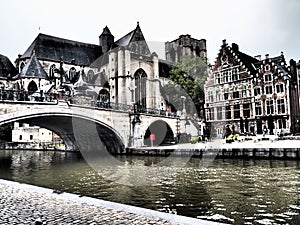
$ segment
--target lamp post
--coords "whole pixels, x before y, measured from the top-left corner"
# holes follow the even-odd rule
[[[185,103],[186,97],[185,96],[181,96],[181,99],[183,99],[183,104],[182,115],[184,119],[186,115],[186,110]]]

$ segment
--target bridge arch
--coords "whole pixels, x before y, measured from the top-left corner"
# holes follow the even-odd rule
[[[145,131],[144,138],[144,145],[151,145],[150,135],[153,134],[155,135],[155,139],[153,142],[153,144],[157,146],[167,144],[173,141],[174,141],[174,133],[170,125],[165,121],[161,119],[160,119],[152,121],[152,122]]]
[[[104,121],[92,116],[95,115],[90,113],[90,117],[87,116],[72,110],[63,110],[58,106],[54,111],[52,105],[51,110],[44,109],[46,110],[29,109],[12,113],[5,114],[5,117],[1,119],[0,125],[13,122],[21,122],[39,126],[50,130],[56,133],[62,138],[66,145],[67,150],[72,150],[74,149],[84,151],[97,152],[97,154],[101,154],[105,151],[112,153],[119,153],[124,151],[125,143],[124,137],[106,121]]]

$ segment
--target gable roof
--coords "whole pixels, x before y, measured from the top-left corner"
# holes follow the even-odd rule
[[[40,63],[35,54],[35,52],[33,52],[33,54],[28,62],[23,68],[19,75],[18,74],[18,78],[37,78],[46,79],[48,78],[47,74]]]
[[[64,62],[69,63],[75,60],[75,63],[78,65],[86,66],[90,64],[102,54],[101,47],[98,45],[89,44],[60,38],[40,33],[29,47],[25,52],[20,58],[23,59],[30,58],[34,50],[37,58],[41,60],[46,60],[59,62],[62,56]]]
[[[8,57],[5,56],[0,54],[0,79],[3,80],[9,79],[18,74],[18,72],[17,70],[11,62]]]
[[[130,43],[132,43],[137,42],[139,46],[140,45],[144,46],[145,48],[144,52],[141,54],[149,55],[151,54],[150,50],[147,44],[142,31],[139,25],[139,23],[138,22],[136,28],[127,34],[116,41],[115,42],[113,46],[114,47],[118,47],[120,46],[125,47],[130,45]]]

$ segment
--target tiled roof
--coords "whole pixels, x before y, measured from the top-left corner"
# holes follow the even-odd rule
[[[21,57],[21,59],[30,58],[34,50],[38,59],[43,60],[55,61],[59,62],[62,56],[64,62],[70,63],[75,59],[75,64],[87,66],[95,60],[102,54],[100,46],[96,45],[78,42],[56,37],[43,34],[39,34],[33,42]]]
[[[17,70],[8,58],[8,57],[5,56],[0,54],[0,79],[2,80],[6,80],[7,78],[11,78],[17,74],[18,72]]]
[[[33,53],[33,54],[28,62],[23,68],[21,72],[18,76],[18,78],[37,78],[46,79],[48,78],[47,74],[38,60],[34,52]]]
[[[130,42],[135,32],[135,30],[134,30],[130,32],[118,40],[114,43],[116,47],[117,46],[125,46],[129,45]]]

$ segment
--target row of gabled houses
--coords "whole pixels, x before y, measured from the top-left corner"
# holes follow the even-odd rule
[[[47,95],[58,96],[62,93],[66,96],[75,96],[83,92],[87,95],[101,103],[109,102],[116,104],[130,105],[134,103],[142,108],[165,110],[170,106],[162,90],[162,86],[168,82],[169,73],[173,63],[179,62],[184,54],[207,58],[206,39],[197,40],[188,35],[182,35],[176,40],[165,43],[166,60],[159,59],[156,53],[150,51],[139,24],[137,24],[136,28],[116,41],[106,25],[99,37],[99,45],[84,43],[65,39],[40,33],[23,54],[19,55],[14,66],[6,56],[0,55],[0,89],[9,89],[29,94],[36,93],[42,96]],[[266,127],[272,133],[277,132],[294,133],[299,131],[300,112],[299,107],[299,80],[296,62],[292,60],[287,63],[283,53],[275,58],[267,55],[263,58],[259,56],[254,57],[241,52],[237,44],[228,45],[224,39],[214,64],[210,69],[204,88],[205,95],[203,119],[209,124],[214,135],[223,136],[226,131],[226,124],[234,125],[235,132],[261,134]],[[18,99],[18,94],[13,97]],[[0,94],[0,100],[4,97]]]
[[[238,45],[234,43],[230,46],[224,39],[214,65],[211,69],[205,85],[205,112],[206,120],[211,123],[214,134],[218,136],[228,136],[228,126],[234,127],[234,131],[229,131],[229,135],[235,132],[242,133],[264,134],[265,133],[271,134],[296,133],[300,133],[299,86],[299,76],[297,72],[299,68],[294,60],[290,60],[287,64],[283,51],[279,56],[271,57],[267,54],[263,59],[260,55],[253,57],[241,52]]]

